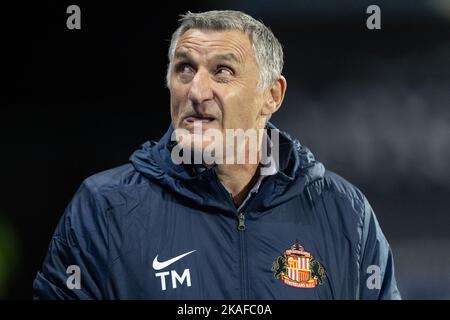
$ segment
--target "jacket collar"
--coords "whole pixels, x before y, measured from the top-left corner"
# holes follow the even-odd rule
[[[206,170],[197,170],[189,165],[178,165],[172,162],[171,155],[171,149],[174,144],[170,140],[174,129],[170,125],[169,129],[159,142],[149,141],[143,144],[140,149],[134,152],[130,159],[136,170],[148,178],[161,186],[185,203],[192,205],[223,212],[236,212],[229,195],[218,179],[216,171],[218,167],[214,166]],[[310,183],[323,177],[325,170],[322,164],[315,160],[309,149],[301,145],[298,140],[293,139],[286,133],[279,130],[269,122],[268,128],[279,131],[279,169],[275,174],[267,176],[261,183],[257,195],[250,201],[248,209],[257,212],[265,211],[288,201],[294,197],[299,196]]]

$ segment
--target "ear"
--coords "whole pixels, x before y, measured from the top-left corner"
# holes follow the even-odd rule
[[[262,116],[269,116],[269,117],[279,109],[283,101],[286,92],[287,84],[285,77],[281,75],[274,83],[266,92],[265,97],[265,101],[261,113]]]

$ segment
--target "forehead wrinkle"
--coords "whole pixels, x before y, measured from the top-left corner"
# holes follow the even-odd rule
[[[241,62],[237,56],[236,58],[236,55],[230,52],[231,53],[221,53],[213,55],[212,58],[215,60],[222,60],[234,62]]]
[[[236,53],[234,55],[237,59],[241,63],[245,61],[245,56],[249,54],[249,51],[241,41],[233,39],[234,38],[205,40],[199,41],[197,36],[193,35],[189,35],[181,38],[177,46],[176,53],[176,57],[178,51],[184,51],[183,56],[192,49],[199,52],[203,51],[204,47],[209,47],[215,49],[223,50],[224,46],[228,47],[230,49]],[[254,59],[254,55],[249,55]],[[247,37],[249,43],[250,45],[250,41]]]

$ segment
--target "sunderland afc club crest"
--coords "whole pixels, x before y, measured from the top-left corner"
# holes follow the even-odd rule
[[[274,262],[272,266],[272,270],[274,273],[275,278],[282,280],[287,285],[298,288],[313,288],[323,283],[326,276],[325,270],[319,262],[296,241],[292,246],[285,250]]]

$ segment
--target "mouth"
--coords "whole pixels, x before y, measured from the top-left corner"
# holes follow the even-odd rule
[[[217,119],[213,116],[208,114],[200,114],[196,113],[188,116],[184,118],[183,122],[184,122],[189,125],[193,125],[194,124],[197,122],[201,122],[203,124],[207,124],[212,122],[216,120]]]

